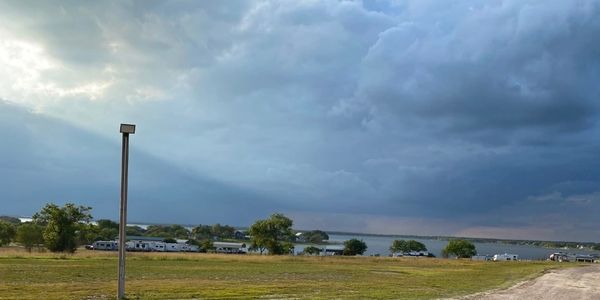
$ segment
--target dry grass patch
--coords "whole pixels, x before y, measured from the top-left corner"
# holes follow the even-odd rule
[[[510,262],[506,263],[476,262],[464,260],[354,257],[309,257],[175,253],[128,253],[127,270],[127,295],[134,299],[248,299],[253,298],[280,299],[427,299],[467,294],[509,285],[521,280],[540,274],[546,270],[565,266],[544,262]],[[13,249],[0,251],[0,299],[113,299],[116,291],[117,252],[88,251],[81,250],[74,254],[29,253]]]

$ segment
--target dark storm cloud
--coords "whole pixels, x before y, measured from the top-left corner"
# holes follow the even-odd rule
[[[600,208],[600,193],[598,108],[600,69],[600,4],[596,1],[350,1],[170,2],[31,3],[3,2],[0,7],[5,20],[0,58],[0,97],[37,111],[31,121],[50,115],[106,138],[106,132],[124,120],[138,123],[144,131],[136,136],[136,145],[151,155],[140,166],[163,160],[142,172],[139,193],[145,193],[155,204],[139,208],[148,219],[174,220],[210,209],[193,195],[205,193],[232,207],[252,207],[230,211],[221,208],[216,219],[243,211],[249,220],[281,209],[297,216],[302,224],[314,222],[339,229],[385,231],[389,228],[416,228],[409,224],[432,224],[425,232],[504,235],[561,238],[577,233],[583,239],[600,239],[590,228],[600,224],[593,216]],[[20,136],[3,129],[3,133],[13,146],[4,148],[4,166],[18,165],[0,176],[22,183],[54,171],[70,178],[88,158],[70,160],[69,140],[46,140],[42,153],[35,149],[37,135]],[[99,175],[77,189],[82,194],[115,185],[114,178]],[[34,199],[45,190],[65,190],[57,181],[24,198]],[[87,134],[80,138],[92,154],[107,146],[91,147],[97,139],[87,141]],[[18,157],[31,152],[38,156],[34,163]],[[581,221],[581,227],[568,223],[573,217]],[[547,230],[548,225],[563,226],[561,230]],[[5,193],[17,196],[15,187]],[[98,210],[108,211],[99,201]],[[350,225],[359,216],[365,220]],[[160,178],[171,178],[162,185]]]
[[[0,101],[0,138],[4,146],[0,149],[0,171],[3,179],[0,183],[0,188],[3,192],[0,198],[3,204],[1,214],[26,216],[36,211],[48,202],[61,203],[72,202],[93,207],[93,215],[99,218],[115,218],[118,211],[119,196],[120,146],[117,138],[107,139],[57,120],[33,114],[21,108]],[[135,135],[131,137],[130,178],[130,220],[150,222],[177,222],[191,224],[198,222],[227,222],[233,224],[246,225],[259,213],[272,207],[269,196],[250,190],[223,183],[216,180],[181,170],[137,149]],[[120,136],[115,128],[115,137]]]

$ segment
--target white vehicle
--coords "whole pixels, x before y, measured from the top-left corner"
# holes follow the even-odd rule
[[[516,254],[511,254],[505,253],[503,254],[495,254],[493,257],[493,261],[517,261],[518,259],[518,255]]]
[[[152,251],[152,242],[144,241],[131,241],[131,245],[130,247],[128,242],[128,246],[127,250],[132,251],[148,252]]]
[[[236,253],[240,254],[243,253],[247,253],[247,249],[245,243],[225,242],[213,242],[213,246],[216,253]]]
[[[492,259],[489,255],[475,255],[471,257],[471,260],[480,261],[488,261]]]
[[[162,242],[152,242],[151,247],[151,251],[160,252],[165,252],[166,250],[166,243]]]
[[[182,246],[182,244],[174,243],[165,243],[165,251],[170,252],[181,252],[183,251]]]
[[[118,243],[117,243],[114,241],[97,241],[92,244],[94,250],[107,250],[111,251],[114,250],[118,250]]]

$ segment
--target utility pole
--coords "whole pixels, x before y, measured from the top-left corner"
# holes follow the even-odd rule
[[[128,181],[129,142],[129,135],[135,133],[135,125],[131,124],[120,124],[120,131],[122,134],[122,155],[121,178],[120,216],[119,229],[119,246],[118,244],[119,254],[118,281],[118,292],[117,299],[121,300],[125,299],[125,264],[126,242],[127,197]]]

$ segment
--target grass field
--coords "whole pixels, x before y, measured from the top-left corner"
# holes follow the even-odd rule
[[[129,299],[188,299],[192,298],[241,299],[257,298],[268,299],[426,299],[467,294],[489,289],[509,286],[516,282],[539,275],[546,270],[563,266],[545,262],[511,262],[499,263],[444,259],[345,257],[293,257],[289,256],[273,257],[248,255],[128,253],[126,293]],[[116,293],[117,259],[115,252],[107,252],[80,250],[75,255],[35,254],[13,251],[0,251],[0,299],[113,299]]]

